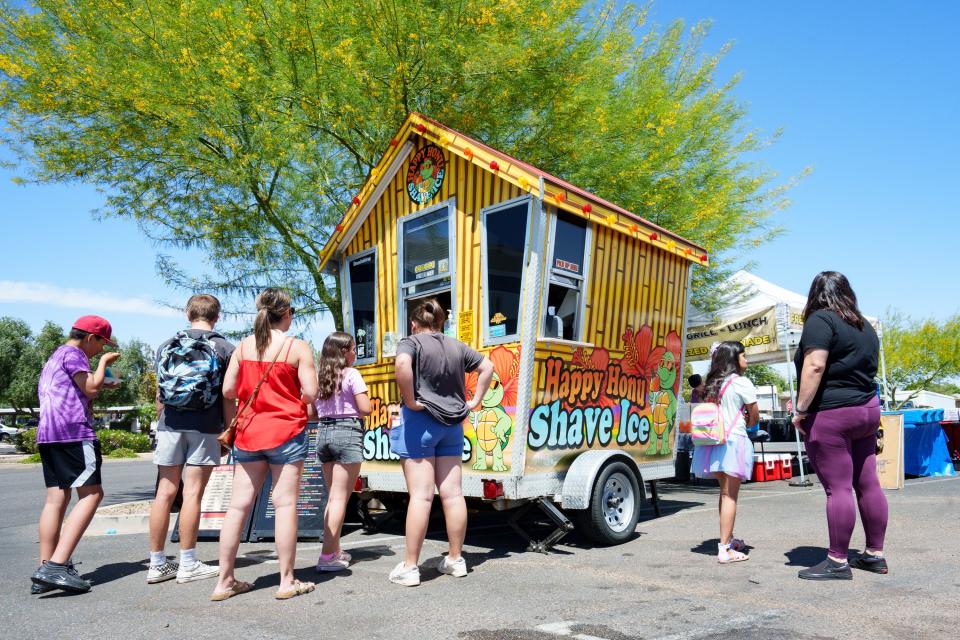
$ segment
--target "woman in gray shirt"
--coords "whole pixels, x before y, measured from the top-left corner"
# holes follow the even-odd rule
[[[397,381],[403,402],[401,423],[390,431],[391,450],[400,457],[409,496],[406,523],[406,557],[390,573],[390,581],[405,586],[420,585],[418,561],[428,525],[435,487],[440,496],[447,528],[449,553],[439,561],[438,571],[461,578],[467,575],[466,563],[461,554],[467,519],[466,506],[462,491],[461,459],[463,448],[463,421],[477,405],[489,388],[494,370],[490,360],[468,346],[443,334],[441,330],[446,318],[444,310],[434,298],[417,305],[412,315],[410,335],[399,342],[395,364]],[[465,374],[477,370],[478,376],[477,388],[472,400],[466,401]]]

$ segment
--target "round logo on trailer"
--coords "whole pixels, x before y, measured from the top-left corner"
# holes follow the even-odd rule
[[[410,199],[417,204],[425,204],[434,198],[441,188],[446,172],[446,161],[442,149],[434,145],[427,145],[416,152],[409,162],[407,177],[407,189]]]

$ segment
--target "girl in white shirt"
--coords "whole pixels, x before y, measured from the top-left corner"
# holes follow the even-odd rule
[[[738,340],[718,343],[712,355],[711,367],[704,384],[703,402],[719,402],[727,434],[724,444],[709,446],[697,446],[694,453],[692,468],[698,477],[714,476],[718,481],[720,488],[719,510],[720,518],[720,541],[718,551],[718,562],[723,564],[742,561],[749,558],[743,551],[746,545],[742,540],[734,538],[733,534],[740,483],[751,478],[753,466],[753,446],[747,435],[747,426],[756,424],[759,418],[755,387],[750,380],[742,376],[747,366],[743,345]]]

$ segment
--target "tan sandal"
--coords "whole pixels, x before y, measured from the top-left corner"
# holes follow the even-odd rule
[[[240,581],[236,581],[227,591],[215,592],[210,596],[210,601],[223,601],[232,597],[252,590],[253,586],[251,583]]]
[[[302,582],[298,580],[295,580],[292,588],[282,592],[278,591],[275,596],[275,599],[280,600],[290,599],[294,597],[312,592],[315,588],[315,583],[309,582]]]

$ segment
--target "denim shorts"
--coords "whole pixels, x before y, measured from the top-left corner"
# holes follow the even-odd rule
[[[437,420],[427,411],[413,411],[403,406],[401,414],[401,423],[390,430],[390,444],[392,452],[402,458],[415,459],[450,456],[460,457],[463,452],[463,424],[447,425]]]
[[[362,445],[364,429],[362,419],[352,417],[339,417],[341,418],[321,419],[318,424],[316,453],[318,461],[322,463],[337,462],[343,464],[353,464],[363,462],[363,449]]]
[[[307,455],[307,430],[305,427],[300,433],[278,446],[270,449],[255,451],[248,451],[233,447],[234,460],[238,463],[246,463],[264,460],[273,465],[286,464],[293,464],[305,460]]]

